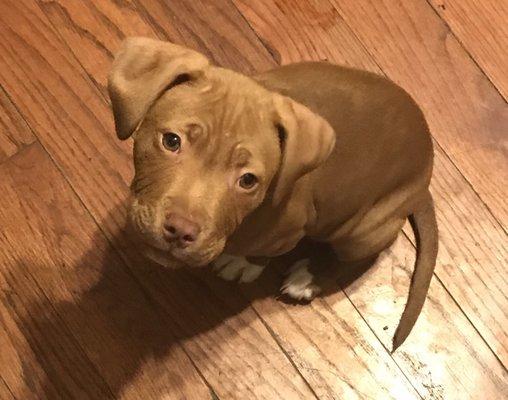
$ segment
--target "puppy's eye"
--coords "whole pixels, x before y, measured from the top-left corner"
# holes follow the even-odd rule
[[[240,187],[247,190],[252,188],[258,183],[258,179],[257,178],[254,174],[250,173],[246,173],[240,177],[238,182]]]
[[[181,145],[181,138],[175,133],[170,132],[168,133],[164,133],[162,136],[162,143],[164,147],[168,150],[174,152],[176,152],[180,149]]]

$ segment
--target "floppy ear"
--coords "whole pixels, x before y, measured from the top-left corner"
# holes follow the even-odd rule
[[[275,205],[279,204],[291,190],[294,184],[299,178],[313,170],[323,163],[330,156],[335,144],[335,132],[326,120],[303,105],[284,96],[276,95],[274,101],[277,117],[277,122],[282,150],[282,159],[280,168],[276,178],[273,196],[273,201]]]
[[[170,43],[142,37],[133,37],[125,40],[115,58],[108,80],[108,91],[111,99],[117,135],[122,140],[127,139],[138,127],[151,105],[169,88],[197,77],[209,63],[208,59],[198,52]]]

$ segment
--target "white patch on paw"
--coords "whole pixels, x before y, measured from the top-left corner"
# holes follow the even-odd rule
[[[262,265],[251,264],[243,257],[234,256],[226,254],[222,254],[218,259],[214,261],[214,269],[222,279],[229,281],[237,280],[242,283],[252,282],[260,276],[265,267]]]
[[[291,267],[289,275],[285,280],[282,286],[281,290],[283,294],[286,294],[290,297],[297,300],[312,300],[320,291],[319,287],[313,284],[313,280],[314,276],[308,271],[309,259],[305,259],[297,262]]]
[[[247,283],[252,282],[258,278],[264,270],[265,266],[248,263],[248,266],[244,269],[242,274],[239,280],[239,282],[243,283]]]

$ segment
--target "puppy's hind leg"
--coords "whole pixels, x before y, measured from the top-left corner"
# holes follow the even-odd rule
[[[339,261],[348,262],[357,262],[367,260],[376,256],[391,245],[395,241],[405,222],[405,218],[394,217],[389,219],[382,224],[369,231],[358,229],[351,234],[345,237],[331,242],[332,247]]]

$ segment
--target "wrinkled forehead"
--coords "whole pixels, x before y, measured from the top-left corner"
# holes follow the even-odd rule
[[[231,71],[218,68],[210,68],[201,77],[189,83],[177,86],[165,92],[152,108],[150,114],[154,114],[158,120],[170,119],[174,121],[180,119],[192,120],[194,118],[203,124],[207,131],[213,129],[228,132],[243,132],[254,121],[261,123],[268,122],[273,106],[270,92],[260,86],[251,79]]]
[[[157,130],[183,132],[195,150],[199,150],[202,156],[208,155],[212,158],[239,167],[248,164],[252,158],[259,158],[267,142],[273,143],[276,139],[276,132],[273,120],[273,108],[269,92],[246,77],[215,74],[201,79],[189,85],[174,88],[163,95],[153,107],[148,116],[156,126]]]

